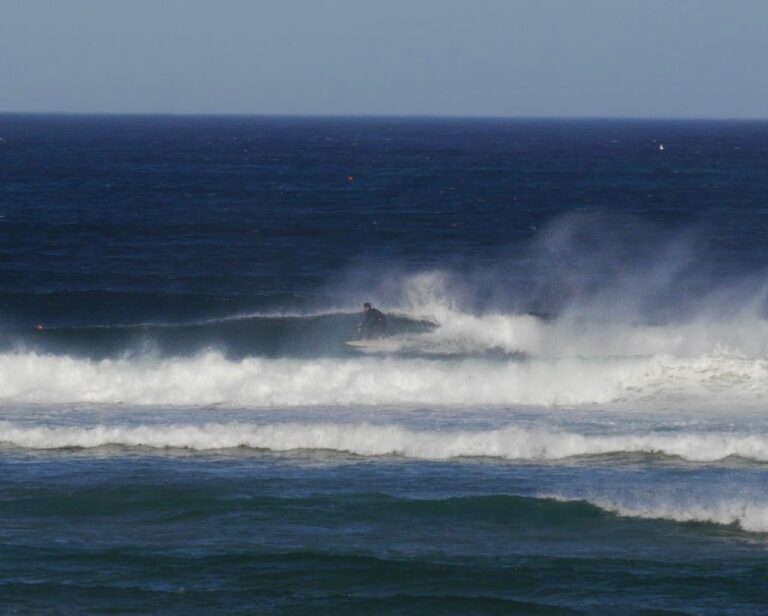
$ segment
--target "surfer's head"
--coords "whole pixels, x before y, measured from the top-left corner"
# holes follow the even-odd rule
[[[371,308],[371,304],[367,302],[363,304],[364,311],[368,312]]]

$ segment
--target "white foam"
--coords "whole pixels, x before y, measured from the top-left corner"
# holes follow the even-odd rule
[[[445,271],[420,272],[400,279],[390,293],[393,302],[386,308],[417,318],[427,319],[439,324],[435,330],[420,335],[417,342],[409,342],[408,350],[421,349],[426,352],[452,354],[497,349],[540,357],[596,357],[650,355],[668,355],[680,358],[693,358],[713,355],[756,359],[768,357],[768,321],[763,316],[767,290],[757,285],[751,297],[744,298],[741,291],[730,306],[717,292],[702,298],[701,305],[684,318],[664,324],[646,322],[641,315],[625,304],[643,296],[644,288],[633,288],[617,295],[604,294],[590,303],[574,305],[563,311],[557,319],[542,319],[530,315],[487,310],[478,313],[464,307],[471,302],[471,293]]]
[[[207,451],[243,447],[280,452],[299,450],[326,450],[373,457],[394,455],[417,459],[445,460],[463,457],[490,457],[510,460],[543,461],[590,455],[647,453],[677,456],[690,461],[709,462],[735,456],[768,463],[768,434],[754,434],[690,432],[598,435],[554,430],[513,427],[483,431],[410,430],[398,425],[375,425],[368,423],[282,423],[260,424],[239,422],[194,424],[47,426],[0,421],[0,442],[27,449],[95,448],[113,445],[162,449],[168,448]],[[768,532],[768,501],[757,491],[728,486],[662,486],[651,491],[636,485],[619,489],[612,495],[603,492],[622,486],[595,486],[589,494],[567,491],[536,495],[561,501],[584,501],[621,516],[682,522],[701,522],[738,526],[748,532]]]
[[[599,404],[621,399],[722,396],[760,399],[768,393],[768,361],[710,357],[682,361],[670,357],[588,359],[584,358],[520,361],[461,360],[449,362],[391,358],[283,360],[249,358],[237,361],[229,360],[217,352],[208,352],[194,357],[165,359],[129,359],[94,361],[63,356],[22,353],[0,354],[0,400],[17,402],[54,403],[81,402],[180,405],[204,405],[217,404],[260,407],[323,405],[566,405]]]
[[[676,456],[692,461],[714,461],[733,456],[768,462],[768,435],[750,435],[726,433],[705,433],[592,435],[543,429],[530,429],[515,427],[484,431],[413,431],[398,425],[374,425],[367,423],[285,423],[259,424],[235,422],[225,423],[142,425],[104,425],[69,427],[53,426],[29,426],[0,421],[0,441],[24,448],[49,449],[72,447],[94,448],[107,445],[142,446],[156,448],[185,448],[195,450],[209,450],[245,447],[275,451],[306,450],[329,450],[367,456],[394,455],[419,459],[443,460],[460,457],[491,457],[512,460],[558,460],[575,456],[627,453],[649,453]]]
[[[679,522],[699,522],[723,525],[735,525],[748,532],[768,533],[768,501],[743,498],[732,498],[715,495],[710,495],[711,502],[700,500],[676,501],[667,495],[663,498],[649,496],[644,504],[628,503],[616,498],[596,498],[566,497],[555,495],[545,495],[544,497],[563,502],[585,501],[606,511],[625,517],[668,520]]]
[[[91,403],[147,405],[220,405],[267,407],[374,405],[404,406],[417,405],[446,406],[564,405],[603,404],[617,400],[710,399],[714,396],[721,399],[760,402],[768,393],[768,361],[713,357],[688,360],[663,357],[533,359],[528,361],[498,361],[471,359],[451,361],[393,358],[318,359],[314,360],[249,358],[236,361],[212,351],[192,357],[161,359],[139,358],[96,361],[63,356],[19,352],[0,354],[0,398],[1,402],[48,403]]]
[[[625,382],[635,383],[648,368],[642,361],[617,362],[608,368],[599,362],[592,364],[574,360],[552,364],[497,363],[476,361],[432,362],[426,360],[372,359],[269,360],[252,358],[232,362],[218,353],[209,352],[195,357],[159,360],[135,359],[92,361],[63,356],[16,353],[0,355],[0,399],[7,401],[58,403],[79,402],[184,405],[225,404],[262,407],[310,405],[374,405],[423,404],[448,405],[529,403],[534,404],[574,404],[609,400],[624,390]]]

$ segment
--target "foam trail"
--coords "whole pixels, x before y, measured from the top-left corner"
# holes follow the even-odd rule
[[[279,423],[262,425],[236,422],[195,425],[99,425],[88,427],[30,427],[0,421],[0,441],[23,448],[50,449],[73,447],[91,448],[113,445],[210,450],[244,447],[276,451],[307,450],[329,450],[367,456],[395,455],[412,458],[442,460],[460,457],[491,457],[512,460],[557,460],[577,456],[623,453],[644,453],[677,456],[689,461],[710,462],[733,456],[768,462],[768,435],[749,435],[726,433],[706,433],[595,435],[514,427],[485,431],[414,431],[395,425],[316,423]]]

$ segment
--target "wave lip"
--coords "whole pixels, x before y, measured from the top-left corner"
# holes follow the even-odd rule
[[[560,502],[585,502],[617,516],[656,520],[666,520],[685,523],[692,522],[714,524],[724,526],[735,526],[747,532],[760,533],[768,533],[768,502],[751,501],[746,499],[725,498],[714,502],[693,502],[687,501],[677,502],[673,499],[652,498],[644,504],[623,502],[618,498],[588,497],[566,497],[558,495],[540,495],[541,498],[547,498]]]
[[[397,425],[326,423],[296,423],[253,424],[236,422],[193,425],[176,424],[127,426],[123,425],[99,425],[87,427],[29,427],[0,421],[0,441],[17,447],[33,449],[94,448],[110,445],[158,448],[181,448],[202,451],[243,447],[280,452],[296,450],[328,450],[366,456],[396,455],[410,458],[441,460],[463,457],[489,457],[513,460],[559,460],[571,457],[626,453],[654,454],[679,457],[687,461],[712,462],[734,456],[762,462],[768,461],[768,435],[716,433],[697,433],[625,435],[588,435],[570,432],[513,427],[484,431],[413,431]]]

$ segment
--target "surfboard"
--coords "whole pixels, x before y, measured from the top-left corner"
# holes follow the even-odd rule
[[[354,340],[345,342],[346,345],[354,348],[363,349],[372,349],[381,348],[382,344],[382,340],[372,339],[366,340]]]
[[[397,336],[391,336],[384,338],[377,338],[346,341],[345,345],[361,352],[370,353],[396,353],[403,350],[406,341],[402,338]]]

